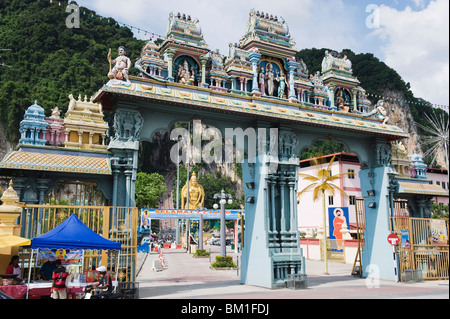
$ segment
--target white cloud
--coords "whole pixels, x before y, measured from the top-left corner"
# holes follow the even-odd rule
[[[449,105],[449,96],[448,92],[449,80],[449,0],[436,0],[429,3],[427,7],[419,11],[415,11],[408,7],[400,11],[381,4],[380,9],[380,28],[373,31],[373,35],[378,36],[384,43],[382,50],[385,56],[383,60],[388,65],[396,70],[406,82],[410,82],[412,90],[415,96],[421,97],[431,102],[431,103]],[[415,4],[422,4],[420,0]]]
[[[171,0],[161,1],[129,0],[125,6],[122,1],[112,0],[99,0],[93,1],[79,0],[78,3],[91,9],[104,16],[111,16],[117,20],[158,34],[165,35],[169,12],[190,14],[192,18],[198,18],[206,41],[212,50],[219,49],[222,54],[228,54],[228,43],[238,42],[244,34],[249,12],[253,8],[285,19],[290,29],[290,33],[296,42],[297,49],[309,48],[314,47],[319,48],[326,47],[338,50],[358,46],[358,41],[355,32],[358,28],[354,19],[355,7],[340,0],[276,0],[239,0],[217,1],[198,0],[184,1]]]

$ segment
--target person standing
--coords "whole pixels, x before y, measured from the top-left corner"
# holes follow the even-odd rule
[[[55,263],[55,258],[52,254],[51,256],[49,256],[47,261],[43,264],[39,272],[40,275],[43,280],[51,280],[53,275],[53,272],[57,267]]]
[[[53,277],[52,275],[53,280],[52,285],[52,293],[51,297],[54,299],[67,299],[67,295],[66,280],[69,275],[66,271],[65,267],[63,267],[60,258],[55,261],[56,268],[57,267],[53,272]]]

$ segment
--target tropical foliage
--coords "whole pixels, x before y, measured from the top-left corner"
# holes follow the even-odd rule
[[[46,0],[0,0],[0,48],[9,50],[0,52],[2,62],[11,67],[0,67],[0,120],[5,130],[6,139],[16,144],[19,137],[19,124],[26,108],[36,100],[50,116],[50,110],[56,106],[64,112],[68,109],[68,94],[87,96],[93,95],[107,80],[109,65],[106,58],[109,47],[114,51],[121,45],[125,46],[132,61],[136,60],[145,42],[133,37],[131,30],[116,26],[113,18],[100,20],[98,15],[86,8],[80,6],[81,18],[80,28],[67,28],[65,24],[68,13],[64,12],[68,1],[60,1],[61,6]]]
[[[138,172],[135,185],[136,203],[137,208],[155,208],[159,207],[159,201],[167,190],[165,183],[164,177],[157,173],[148,174],[143,172]]]

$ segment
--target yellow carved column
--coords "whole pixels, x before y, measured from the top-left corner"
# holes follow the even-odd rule
[[[20,216],[22,209],[17,203],[19,199],[15,190],[12,188],[12,179],[9,184],[9,188],[5,191],[0,199],[2,201],[2,205],[0,205],[0,236],[15,245],[20,244],[20,240],[24,242],[23,244],[29,244],[26,239],[20,238],[20,226],[15,223],[16,219]],[[0,246],[0,273],[4,273],[12,255],[18,255],[18,246],[12,246],[8,247],[7,244],[5,248]]]

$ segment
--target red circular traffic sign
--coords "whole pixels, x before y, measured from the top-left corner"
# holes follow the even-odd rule
[[[399,237],[396,234],[392,233],[390,234],[389,234],[387,238],[388,242],[392,245],[397,245],[399,241]]]

